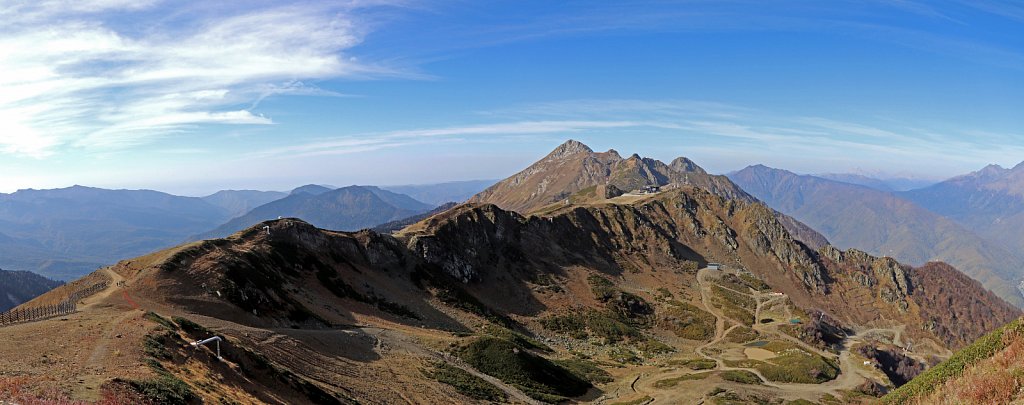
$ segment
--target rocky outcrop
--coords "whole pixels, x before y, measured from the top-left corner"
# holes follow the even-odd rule
[[[520,172],[492,186],[470,199],[469,203],[490,203],[505,209],[527,214],[546,209],[552,209],[557,204],[596,202],[602,195],[608,198],[649,186],[692,187],[729,200],[750,203],[756,200],[724,176],[711,175],[691,160],[684,157],[677,158],[669,164],[634,154],[624,159],[614,149],[599,154],[578,141],[570,140],[561,145],[542,159]],[[774,214],[795,239],[814,249],[827,244],[827,240],[817,232],[796,220],[775,212]],[[726,230],[715,235],[728,244],[731,237]],[[592,187],[605,187],[605,192],[590,192]],[[590,197],[581,199],[578,193],[585,189]]]

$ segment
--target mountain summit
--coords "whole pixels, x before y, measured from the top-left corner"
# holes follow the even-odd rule
[[[683,157],[676,158],[668,165],[660,161],[633,154],[628,158],[623,158],[617,151],[595,152],[585,144],[569,139],[542,159],[516,174],[493,185],[470,199],[469,203],[489,203],[505,209],[525,214],[533,213],[545,208],[555,208],[554,204],[579,203],[585,200],[592,202],[625,202],[609,199],[636,190],[641,190],[648,186],[656,186],[670,188],[685,186],[701,189],[719,197],[749,203],[757,202],[756,198],[747,193],[725,176],[711,175],[690,159]],[[778,218],[796,238],[810,247],[818,248],[828,244],[826,238],[809,227],[787,216],[777,213]]]
[[[624,159],[617,151],[595,152],[590,147],[576,140],[569,140],[559,146],[542,159],[520,172],[496,184],[471,198],[469,202],[482,203],[492,203],[502,208],[523,213],[529,213],[554,203],[565,200],[574,194],[590,187],[603,186],[613,186],[617,189],[625,192],[641,189],[646,186],[688,185],[698,187],[727,198],[750,202],[753,198],[723,176],[710,175],[690,159],[679,157],[669,165],[654,159],[644,158],[636,154]]]

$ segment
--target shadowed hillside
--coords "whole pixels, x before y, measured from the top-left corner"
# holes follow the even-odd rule
[[[20,271],[9,271],[0,269],[0,312],[6,311],[61,285],[59,281],[54,281],[30,272]]]

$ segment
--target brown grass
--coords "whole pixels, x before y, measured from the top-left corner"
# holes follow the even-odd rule
[[[946,382],[929,395],[915,400],[913,404],[999,404],[1015,402],[1021,398],[1021,391],[1024,386],[1024,339],[1018,331],[1012,330],[1002,337],[1005,348],[990,358],[966,368],[961,377]]]
[[[1,377],[0,382],[0,401],[9,401],[21,405],[123,405],[138,404],[138,398],[134,398],[121,391],[107,387],[102,390],[100,400],[96,402],[88,402],[71,399],[67,394],[58,390],[31,391],[24,389],[33,381],[28,377]]]

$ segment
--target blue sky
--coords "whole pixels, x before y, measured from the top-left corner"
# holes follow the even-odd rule
[[[286,189],[306,183],[353,184],[402,184],[505,177],[524,167],[566,139],[578,139],[600,150],[613,149],[667,160],[684,155],[719,174],[758,163],[806,173],[855,171],[883,175],[943,178],[975,170],[991,162],[1011,167],[1024,159],[1024,6],[1020,2],[983,0],[909,1],[641,1],[617,2],[349,0],[340,2],[101,0],[42,0],[0,8],[0,192],[81,184],[105,187],[149,188],[195,196],[227,188]]]

